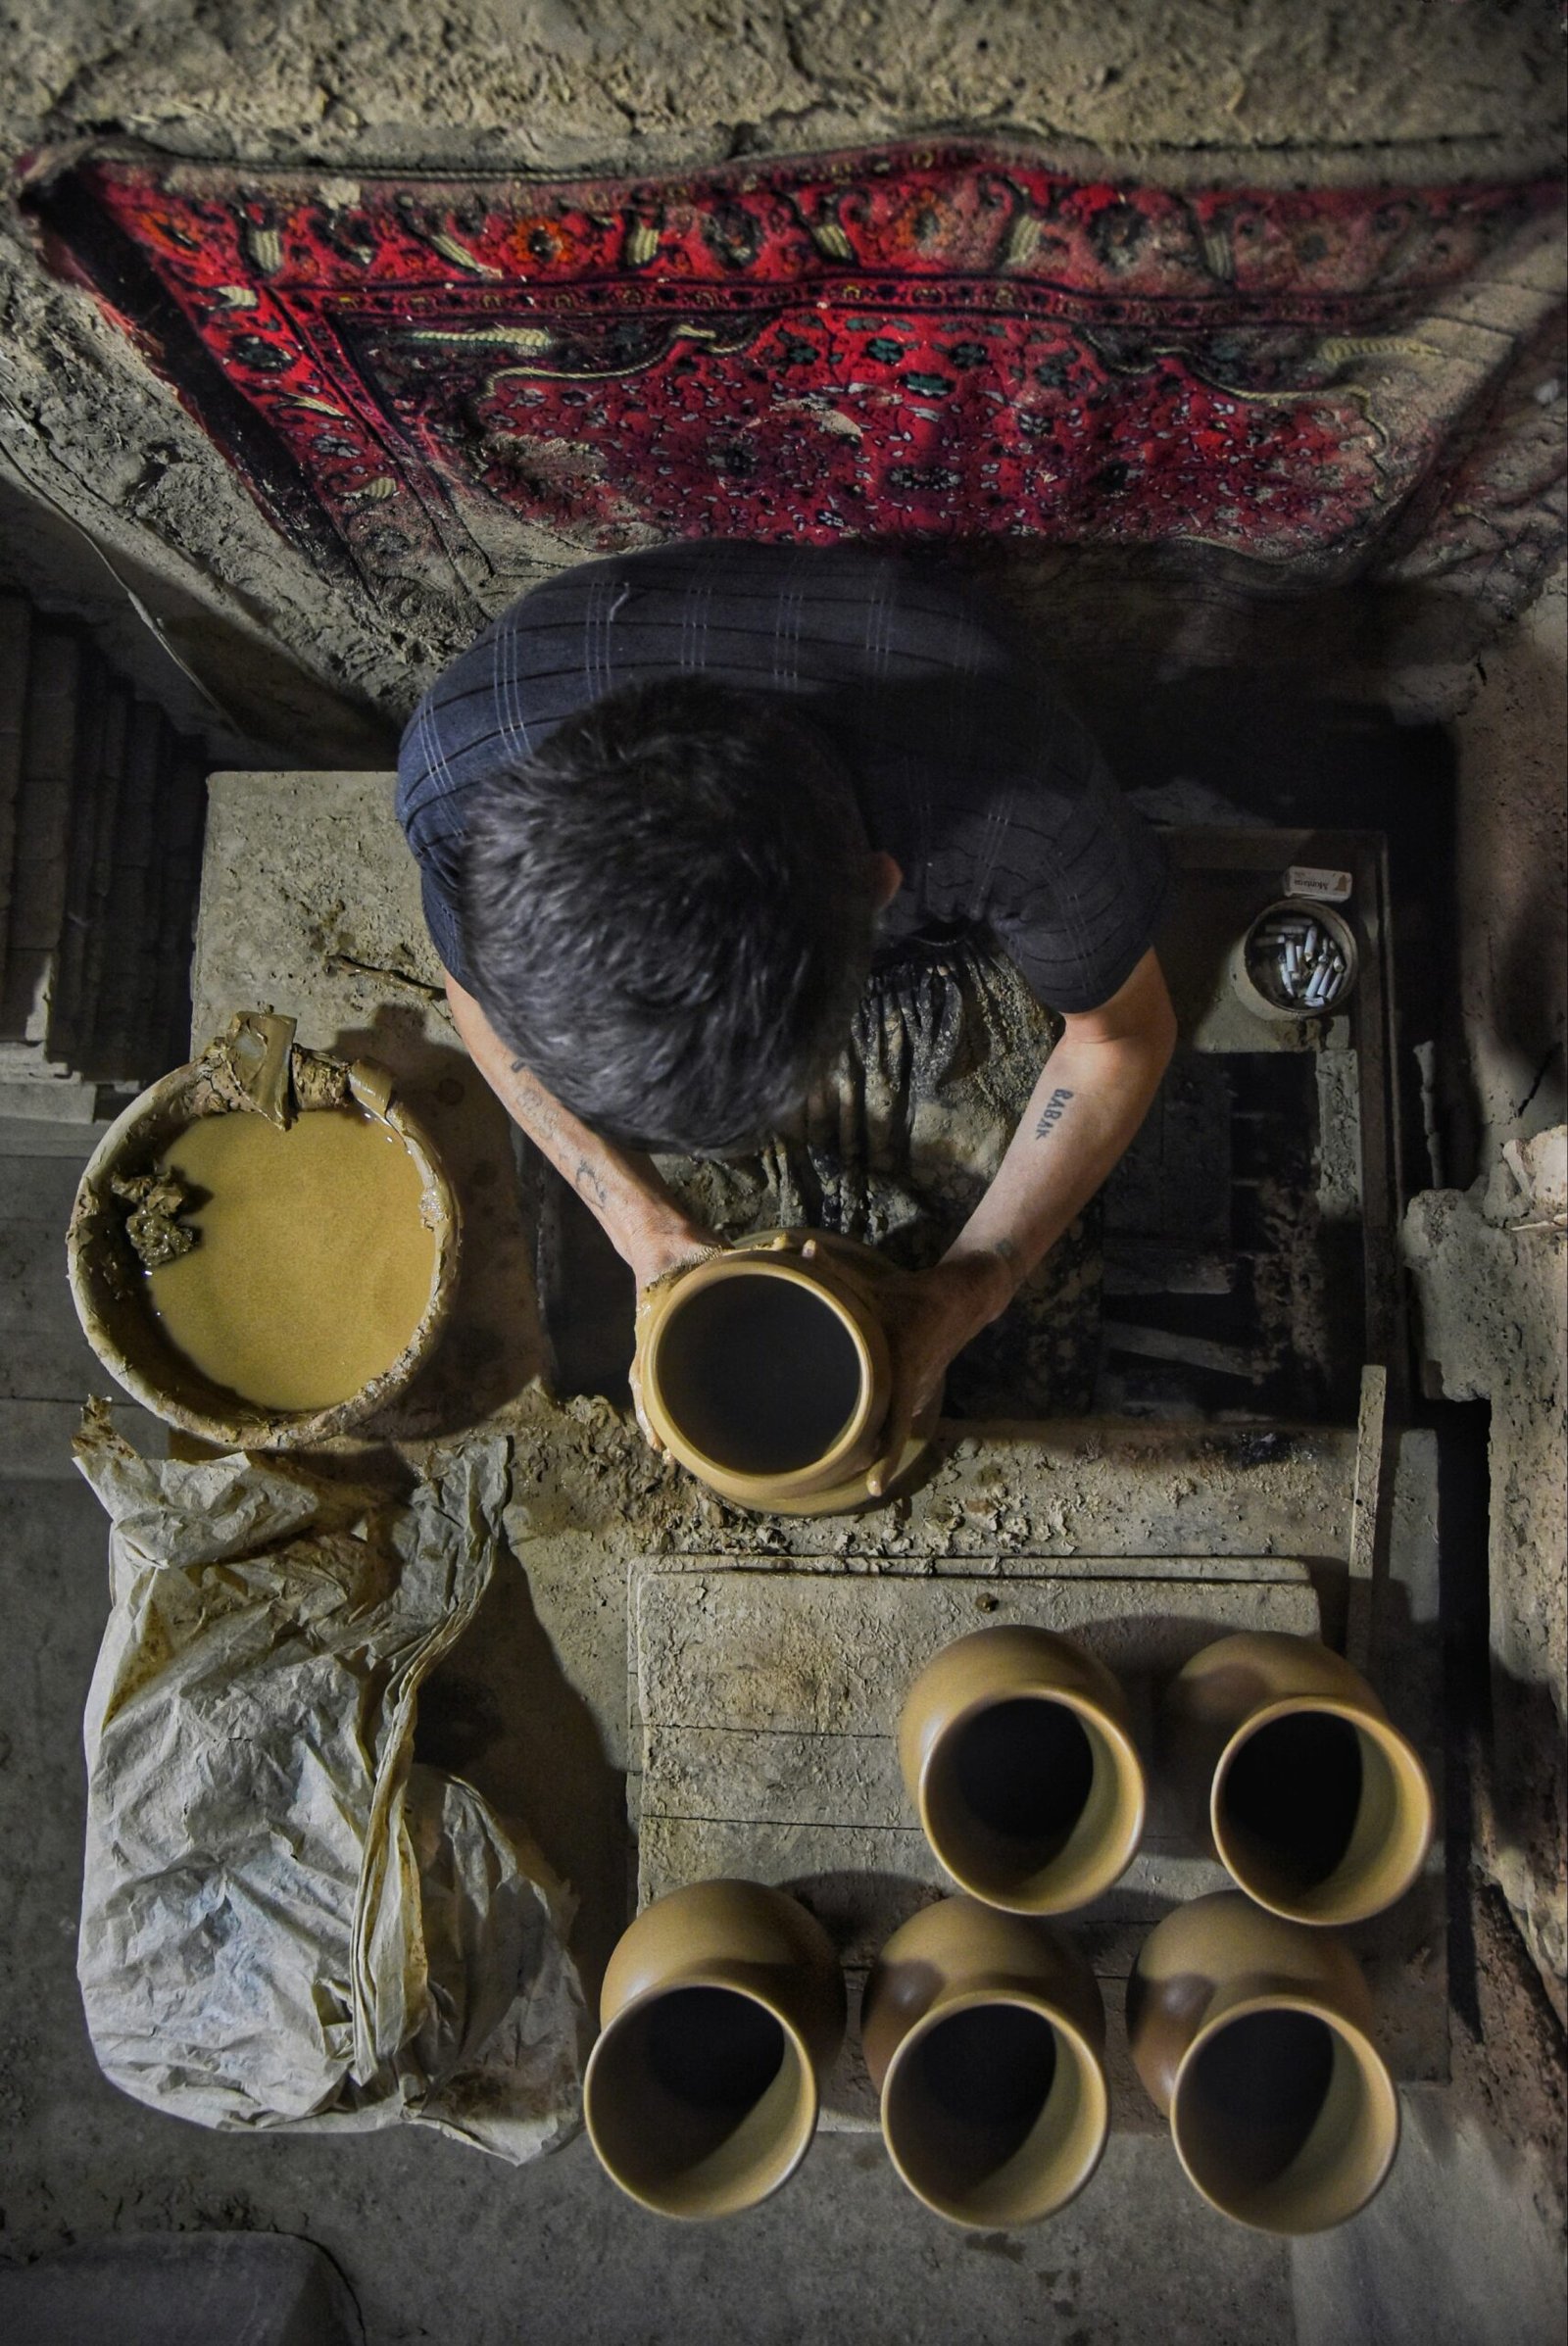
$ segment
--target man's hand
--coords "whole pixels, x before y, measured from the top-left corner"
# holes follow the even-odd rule
[[[885,1475],[893,1479],[906,1443],[914,1430],[926,1431],[937,1411],[948,1367],[974,1336],[1004,1309],[1013,1291],[1012,1267],[1004,1257],[975,1253],[959,1261],[944,1261],[921,1273],[897,1272],[877,1283],[874,1297],[889,1339],[894,1376],[884,1442]],[[870,1477],[867,1488],[872,1498],[882,1496],[883,1477]]]

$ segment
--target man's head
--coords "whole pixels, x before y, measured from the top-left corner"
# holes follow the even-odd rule
[[[714,1154],[754,1144],[795,1106],[842,1043],[868,965],[874,913],[893,866],[871,855],[850,782],[825,740],[780,702],[691,678],[617,691],[561,726],[528,760],[499,772],[478,790],[466,836],[463,924],[472,989],[496,1031],[533,1074],[583,1121],[607,1137]]]

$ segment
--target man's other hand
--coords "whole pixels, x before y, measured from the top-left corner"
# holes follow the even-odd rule
[[[883,1454],[885,1478],[893,1480],[910,1434],[926,1432],[938,1413],[947,1368],[972,1338],[1005,1307],[1015,1284],[1009,1264],[996,1254],[973,1254],[961,1260],[944,1261],[923,1272],[895,1272],[876,1285],[876,1302],[890,1342],[893,1380]],[[870,1496],[882,1496],[883,1477],[877,1474],[867,1483]]]

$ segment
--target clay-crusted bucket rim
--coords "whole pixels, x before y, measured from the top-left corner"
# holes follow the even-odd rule
[[[235,1415],[225,1420],[175,1400],[135,1366],[113,1341],[93,1291],[84,1248],[75,1236],[85,1206],[95,1219],[119,1212],[107,1180],[134,1139],[167,1118],[173,1138],[183,1102],[203,1065],[196,1059],[165,1073],[127,1104],[93,1149],[77,1185],[68,1236],[67,1275],[79,1322],[97,1358],[129,1395],[165,1423],[220,1448],[298,1449],[359,1425],[403,1393],[428,1359],[454,1301],[461,1238],[459,1201],[423,1123],[395,1094],[384,1114],[351,1093],[347,1102],[398,1134],[420,1177],[420,1213],[435,1242],[430,1290],[425,1305],[396,1361],[354,1396],[306,1412],[272,1411],[235,1396]],[[260,1112],[216,1103],[206,1110],[184,1112],[185,1124],[223,1114]],[[437,1220],[424,1218],[426,1200],[433,1200]],[[348,1071],[354,1062],[335,1061]]]
[[[1369,2035],[1358,2025],[1306,1992],[1282,1988],[1239,1997],[1206,2016],[1177,2064],[1171,2087],[1168,2122],[1171,2139],[1185,2175],[1206,2204],[1231,2221],[1271,2237],[1310,2237],[1312,2232],[1264,2224],[1224,2204],[1195,2173],[1180,2135],[1181,2089],[1200,2053],[1228,2026],[1248,2018],[1274,2012],[1298,2012],[1322,2023],[1346,2044],[1377,2103],[1386,2126],[1387,2145],[1374,2181],[1356,2207],[1313,2230],[1325,2230],[1353,2218],[1368,2206],[1387,2180],[1399,2147],[1402,2125],[1398,2091],[1386,2061]]]
[[[1244,1894],[1259,1907],[1282,1920],[1312,1929],[1337,1929],[1367,1920],[1388,1910],[1409,1891],[1425,1866],[1435,1833],[1435,1804],[1430,1778],[1414,1746],[1387,1717],[1361,1706],[1350,1696],[1302,1692],[1279,1696],[1250,1712],[1232,1733],[1215,1763],[1209,1793],[1209,1828],[1217,1855]],[[1421,1820],[1411,1859],[1396,1890],[1370,1905],[1338,1907],[1330,1914],[1310,1915],[1254,1887],[1227,1844],[1222,1812],[1224,1790],[1232,1765],[1244,1746],[1267,1725],[1308,1712],[1337,1716],[1376,1743],[1401,1784],[1420,1804]]]
[[[1034,2216],[1012,2220],[1017,2223],[1041,2221],[1068,2206],[1091,2181],[1103,2156],[1109,2135],[1110,2094],[1104,2060],[1076,2021],[1048,1992],[1012,1987],[975,1987],[941,1996],[911,2024],[891,2054],[879,2098],[879,2126],[890,2162],[910,2193],[946,2220],[977,2229],[997,2230],[994,2218],[966,2215],[932,2194],[911,2178],[897,2149],[889,2124],[889,2101],[906,2059],[943,2023],[964,2012],[1004,2005],[1030,2012],[1045,2020],[1072,2051],[1080,2084],[1089,2087],[1095,2101],[1095,2146],[1069,2189]]]
[[[701,1479],[787,1497],[832,1484],[835,1473],[866,1432],[875,1401],[878,1363],[858,1315],[824,1278],[766,1251],[747,1252],[739,1248],[706,1259],[672,1287],[651,1332],[642,1364],[644,1403],[671,1453]],[[658,1357],[671,1325],[690,1302],[712,1286],[746,1276],[779,1279],[806,1290],[833,1311],[854,1343],[859,1369],[859,1391],[856,1405],[827,1449],[802,1467],[778,1474],[753,1474],[708,1456],[680,1428],[663,1401],[658,1374]]]
[[[1077,1911],[1115,1884],[1135,1857],[1146,1826],[1149,1791],[1147,1776],[1133,1736],[1093,1695],[1069,1688],[1023,1687],[976,1695],[943,1724],[931,1739],[920,1764],[915,1804],[922,1833],[939,1861],[964,1893],[999,1911],[1040,1919]],[[1063,1903],[1017,1902],[977,1887],[953,1866],[931,1826],[931,1777],[956,1735],[984,1711],[1014,1700],[1051,1701],[1072,1711],[1090,1735],[1098,1732],[1110,1747],[1119,1783],[1134,1792],[1128,1824],[1119,1840],[1106,1843],[1109,1850],[1119,1852],[1114,1871],[1099,1877]]]
[[[583,2073],[582,2121],[600,2166],[621,2191],[648,2211],[673,2221],[706,2222],[762,2204],[793,2178],[810,2149],[820,2119],[820,2088],[811,2053],[802,2029],[762,1991],[736,1982],[719,1964],[701,1964],[639,1989],[600,2028]],[[779,2026],[789,2052],[795,2056],[803,2102],[800,2138],[778,2175],[758,2196],[717,2211],[672,2207],[629,2183],[607,2155],[596,2128],[592,2105],[593,2084],[605,2051],[633,2021],[658,2001],[690,1988],[712,1988],[739,1996],[762,2010]]]

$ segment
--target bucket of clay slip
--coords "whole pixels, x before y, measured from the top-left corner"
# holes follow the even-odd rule
[[[717,1880],[677,1889],[645,1909],[618,1942],[606,1973],[601,2008],[602,2028],[584,2077],[584,2118],[592,2145],[610,2176],[631,2197],[655,2213],[686,2221],[718,2218],[754,2206],[779,2188],[799,2169],[815,2131],[822,2079],[841,2046],[847,2014],[843,1976],[826,1933],[798,1902],[775,1888],[744,1881]]]
[[[1003,1627],[974,1633],[942,1649],[913,1682],[900,1718],[899,1752],[905,1783],[934,1855],[961,1888],[988,1904],[1016,1914],[1056,1915],[1090,1902],[1112,1884],[1131,1861],[1142,1833],[1146,1804],[1144,1773],[1132,1739],[1125,1694],[1110,1671],[1074,1641],[1038,1628]]]
[[[379,1070],[309,1054],[311,1074],[326,1105],[291,1108],[286,1126],[236,1100],[207,1057],[171,1072],[142,1094],[110,1128],[84,1169],[67,1238],[68,1274],[81,1326],[100,1361],[128,1394],[166,1422],[216,1446],[275,1449],[316,1443],[365,1421],[404,1390],[434,1347],[457,1283],[458,1205],[428,1138]],[[188,1250],[149,1270],[129,1233],[138,1196],[171,1177],[185,1201],[172,1214],[173,1235]],[[291,1210],[302,1167],[306,1194],[341,1195],[341,1209],[310,1229]],[[245,1214],[251,1198],[260,1231],[252,1283],[234,1217]],[[229,1200],[220,1255],[202,1228]]]
[[[1110,2108],[1103,2066],[1104,2019],[1100,1989],[1086,1958],[1061,1933],[1044,1923],[998,1912],[961,1896],[943,1900],[917,1913],[882,1948],[867,1983],[860,2025],[868,2071],[879,2093],[883,2137],[897,2173],[919,2200],[952,2223],[1002,2230],[1042,2220],[1067,2205],[1093,2175],[1106,2141]]]
[[[849,1265],[802,1233],[799,1240],[775,1238],[717,1253],[675,1280],[655,1298],[639,1333],[638,1357],[644,1412],[668,1453],[723,1496],[758,1510],[807,1510],[814,1499],[854,1493],[856,1480],[876,1461],[891,1391],[888,1343],[867,1288]]]
[[[1422,1869],[1433,1833],[1433,1798],[1424,1766],[1365,1680],[1348,1661],[1317,1640],[1279,1633],[1241,1633],[1218,1640],[1192,1658],[1172,1682],[1161,1704],[1161,1744],[1178,1795],[1235,1881],[1256,1903],[1287,1919],[1313,1925],[1345,1925],[1370,1918],[1405,1894]]]
[[[1336,2226],[1363,2209],[1385,2181],[1398,2146],[1397,2090],[1371,2037],[1372,2002],[1359,1966],[1337,1937],[1265,1913],[1238,1892],[1221,1892],[1174,1909],[1144,1941],[1127,1989],[1127,2026],[1133,2063],[1153,2103],[1169,2120],[1174,2146],[1190,2179],[1209,2204],[1235,2221],[1277,2235],[1299,2236]]]

